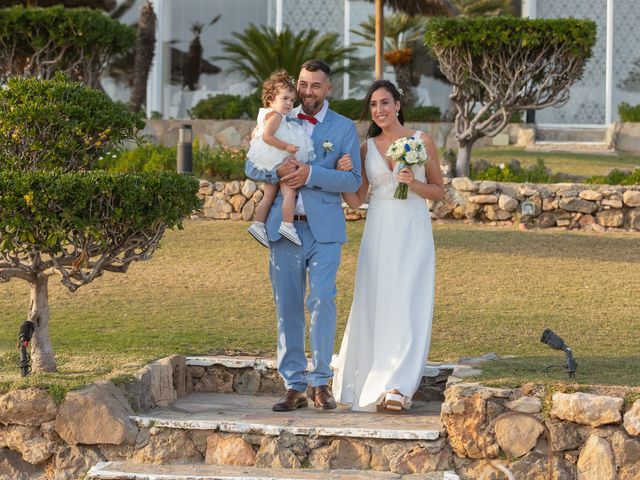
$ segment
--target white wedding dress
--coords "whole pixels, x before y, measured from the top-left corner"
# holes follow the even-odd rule
[[[430,216],[426,201],[410,190],[406,200],[394,199],[394,193],[398,184],[397,175],[391,171],[372,139],[368,139],[365,166],[371,188],[371,195],[359,255],[352,306],[339,354],[334,361],[333,391],[337,402],[349,404],[354,411],[375,411],[389,391],[397,388],[403,395],[403,407],[410,408],[411,398],[419,386],[428,354],[431,332],[434,292],[435,258]],[[425,166],[412,167],[416,179],[425,181]]]

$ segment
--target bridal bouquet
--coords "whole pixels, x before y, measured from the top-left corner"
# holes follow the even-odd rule
[[[386,155],[389,158],[394,160],[397,164],[396,170],[399,171],[404,168],[416,165],[422,165],[426,164],[428,158],[425,146],[422,140],[411,137],[403,137],[393,142],[387,150]],[[399,183],[394,194],[394,198],[399,199],[406,199],[408,194],[408,185],[404,183]]]

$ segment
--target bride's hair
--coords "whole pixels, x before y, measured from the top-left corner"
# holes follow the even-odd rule
[[[376,80],[368,89],[364,102],[363,110],[360,119],[361,120],[365,119],[370,112],[370,106],[371,98],[374,92],[381,88],[386,89],[393,96],[394,100],[400,102],[401,100],[401,94],[394,84],[387,80]],[[370,138],[379,135],[382,131],[380,127],[372,120],[366,134],[366,138]],[[404,125],[404,117],[401,105],[398,115],[398,119],[400,124]]]

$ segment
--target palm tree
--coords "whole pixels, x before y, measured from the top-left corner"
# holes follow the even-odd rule
[[[292,76],[297,76],[300,67],[307,59],[320,58],[330,65],[333,74],[352,72],[358,68],[349,62],[351,66],[344,66],[345,60],[354,60],[352,56],[356,49],[355,47],[344,47],[340,45],[338,33],[328,33],[320,36],[318,30],[301,30],[297,35],[292,33],[289,29],[284,29],[278,34],[273,27],[249,25],[242,33],[236,32],[232,33],[236,40],[224,40],[220,42],[227,55],[216,57],[216,59],[225,60],[231,63],[230,71],[235,71],[251,79],[256,86],[260,85],[273,72],[280,69],[284,69]]]
[[[197,88],[198,82],[202,71],[203,49],[200,38],[203,31],[206,27],[202,22],[194,22],[191,26],[191,30],[194,36],[190,44],[184,60],[183,71],[183,85],[193,91]],[[218,15],[211,20],[207,26],[215,24],[222,16]]]
[[[155,32],[156,28],[157,18],[154,12],[151,2],[147,0],[140,12],[138,27],[138,37],[135,49],[135,58],[133,72],[133,83],[129,100],[129,110],[133,112],[140,110],[146,97],[147,82],[154,56],[154,52],[156,40]]]
[[[387,4],[395,10],[404,12],[410,15],[439,16],[454,16],[454,10],[447,0],[387,0]],[[384,0],[369,0],[376,3],[376,11],[375,16],[376,20],[375,29],[375,75],[376,79],[382,79],[382,60],[384,53],[383,45],[384,33],[384,25],[383,14]]]
[[[402,101],[404,105],[412,105],[415,100],[412,93],[413,75],[413,61],[416,51],[421,48],[423,41],[424,29],[426,18],[419,16],[412,16],[406,13],[396,13],[384,18],[384,59],[394,67],[397,85],[404,93]],[[363,41],[354,43],[354,45],[369,46],[375,46],[375,16],[369,16],[368,20],[359,24],[360,30],[352,30],[353,33],[362,37]]]

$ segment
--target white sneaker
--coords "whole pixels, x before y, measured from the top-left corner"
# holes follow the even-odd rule
[[[255,222],[246,230],[251,234],[259,243],[268,248],[271,247],[270,246],[265,226],[263,223]]]
[[[278,233],[280,234],[298,246],[302,245],[301,241],[298,236],[297,232],[292,224],[288,225],[282,222],[279,228]]]

